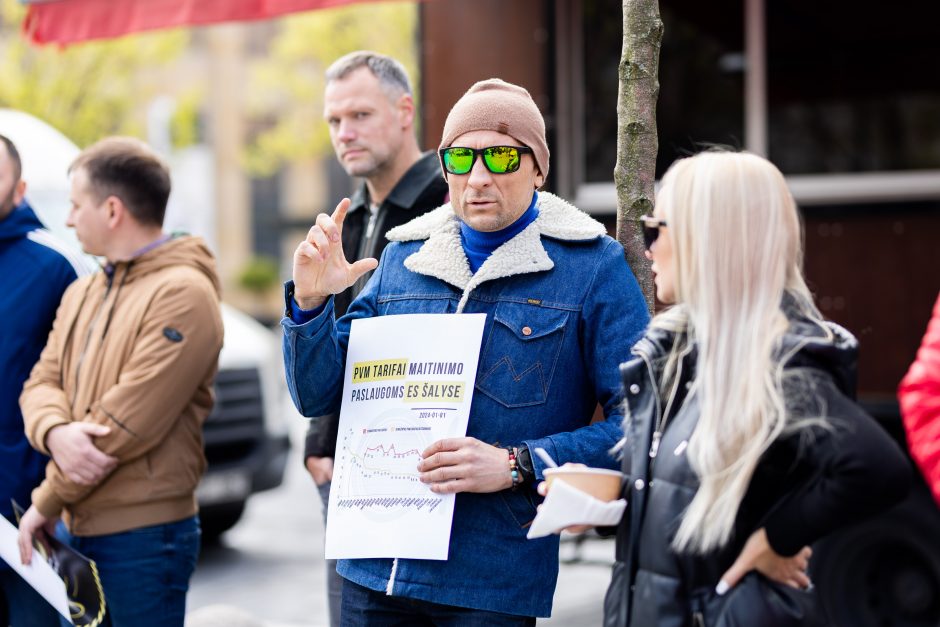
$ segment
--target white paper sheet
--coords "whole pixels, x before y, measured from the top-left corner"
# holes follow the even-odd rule
[[[447,560],[455,495],[437,495],[418,479],[417,465],[425,448],[440,439],[465,436],[472,398],[486,314],[417,314],[383,316],[352,321],[326,532],[326,555],[327,559],[385,557]]]
[[[560,532],[569,526],[578,525],[608,526],[618,524],[626,507],[626,501],[622,499],[609,502],[602,501],[562,481],[555,479],[527,534],[527,538],[532,539]]]
[[[71,622],[65,583],[38,552],[34,551],[32,561],[27,567],[21,564],[17,541],[18,531],[6,518],[0,516],[0,556],[5,561],[18,573],[48,602],[64,617]]]

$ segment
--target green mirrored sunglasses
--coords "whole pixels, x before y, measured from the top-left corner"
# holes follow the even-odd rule
[[[531,148],[524,146],[492,146],[479,149],[464,147],[453,146],[439,150],[442,166],[447,173],[460,175],[469,173],[473,167],[478,155],[482,155],[482,159],[485,166],[492,174],[505,174],[517,171],[520,167],[521,155],[533,152]]]

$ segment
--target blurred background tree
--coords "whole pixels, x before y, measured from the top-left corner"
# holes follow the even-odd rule
[[[200,116],[205,114],[206,87],[199,83],[182,85],[174,68],[185,61],[195,29],[179,29],[132,34],[115,40],[93,41],[63,48],[52,46],[39,47],[28,44],[18,31],[27,9],[16,0],[0,0],[0,106],[26,111],[50,123],[82,147],[110,134],[146,135],[147,106],[159,95],[170,93],[175,101],[171,126],[174,147],[181,148],[199,142]],[[369,48],[401,59],[417,84],[417,10],[413,2],[389,2],[374,4],[361,4],[292,15],[278,20],[245,24],[255,50],[250,54],[245,99],[250,131],[242,157],[249,172],[265,177],[289,162],[330,155],[328,132],[322,118],[323,73],[333,60],[353,50]]]
[[[418,94],[418,12],[414,2],[385,2],[352,5],[294,14],[279,19],[154,31],[61,47],[30,45],[19,31],[27,9],[16,0],[0,0],[0,106],[24,111],[46,121],[82,148],[110,134],[133,135],[147,140],[167,159],[173,170],[174,193],[167,211],[167,227],[202,235],[215,253],[228,302],[257,314],[281,311],[278,292],[262,288],[289,274],[291,252],[318,213],[327,210],[353,187],[335,161],[323,115],[324,70],[337,58],[356,49],[373,49],[401,60],[412,76]],[[277,260],[275,269],[257,259]]]
[[[395,57],[404,64],[415,83],[412,88],[418,93],[417,30],[417,9],[412,2],[385,2],[373,4],[362,4],[298,14],[280,20],[280,29],[270,42],[267,54],[256,59],[251,66],[247,107],[254,124],[246,149],[246,163],[249,170],[258,175],[269,175],[287,162],[331,155],[328,130],[322,118],[324,82],[323,75],[327,67],[340,56],[359,49],[370,49]]]
[[[239,286],[251,292],[260,297],[265,295],[270,290],[280,285],[279,276],[279,270],[277,260],[264,256],[253,256],[244,264],[238,277]]]
[[[33,114],[54,126],[80,146],[85,146],[107,135],[121,134],[145,137],[147,106],[156,95],[165,90],[164,83],[154,77],[178,60],[188,44],[190,34],[182,29],[127,36],[116,40],[91,42],[66,48],[30,46],[18,33],[26,10],[17,0],[0,0],[0,102],[0,106],[17,109]],[[179,107],[178,114],[185,117],[173,121],[180,137],[192,141],[193,134],[186,129],[186,116],[193,108]],[[187,102],[195,98],[190,95]]]

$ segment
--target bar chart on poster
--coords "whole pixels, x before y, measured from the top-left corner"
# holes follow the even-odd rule
[[[384,316],[354,321],[351,326],[326,536],[327,558],[400,557],[446,560],[455,496],[434,494],[420,479],[417,466],[428,446],[443,438],[464,436],[466,432],[485,317],[481,315],[416,315]]]

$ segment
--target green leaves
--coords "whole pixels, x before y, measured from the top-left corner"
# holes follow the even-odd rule
[[[412,2],[384,2],[353,5],[292,15],[279,21],[278,32],[269,44],[269,54],[260,58],[250,67],[247,105],[249,114],[255,121],[255,129],[249,138],[244,161],[248,170],[257,175],[270,175],[286,162],[333,155],[328,130],[323,118],[324,73],[331,63],[342,55],[361,49],[368,49],[392,56],[403,63],[414,81],[417,77],[418,54],[416,34],[418,9]]]
[[[144,134],[145,106],[158,94],[164,92],[161,74],[180,57],[189,40],[188,32],[182,30],[164,31],[129,36],[114,40],[89,42],[64,48],[50,46],[38,47],[29,45],[18,31],[26,9],[15,0],[0,0],[0,73],[4,78],[0,83],[0,105],[28,112],[51,124],[81,146],[86,146],[107,135],[116,134],[140,136]]]

